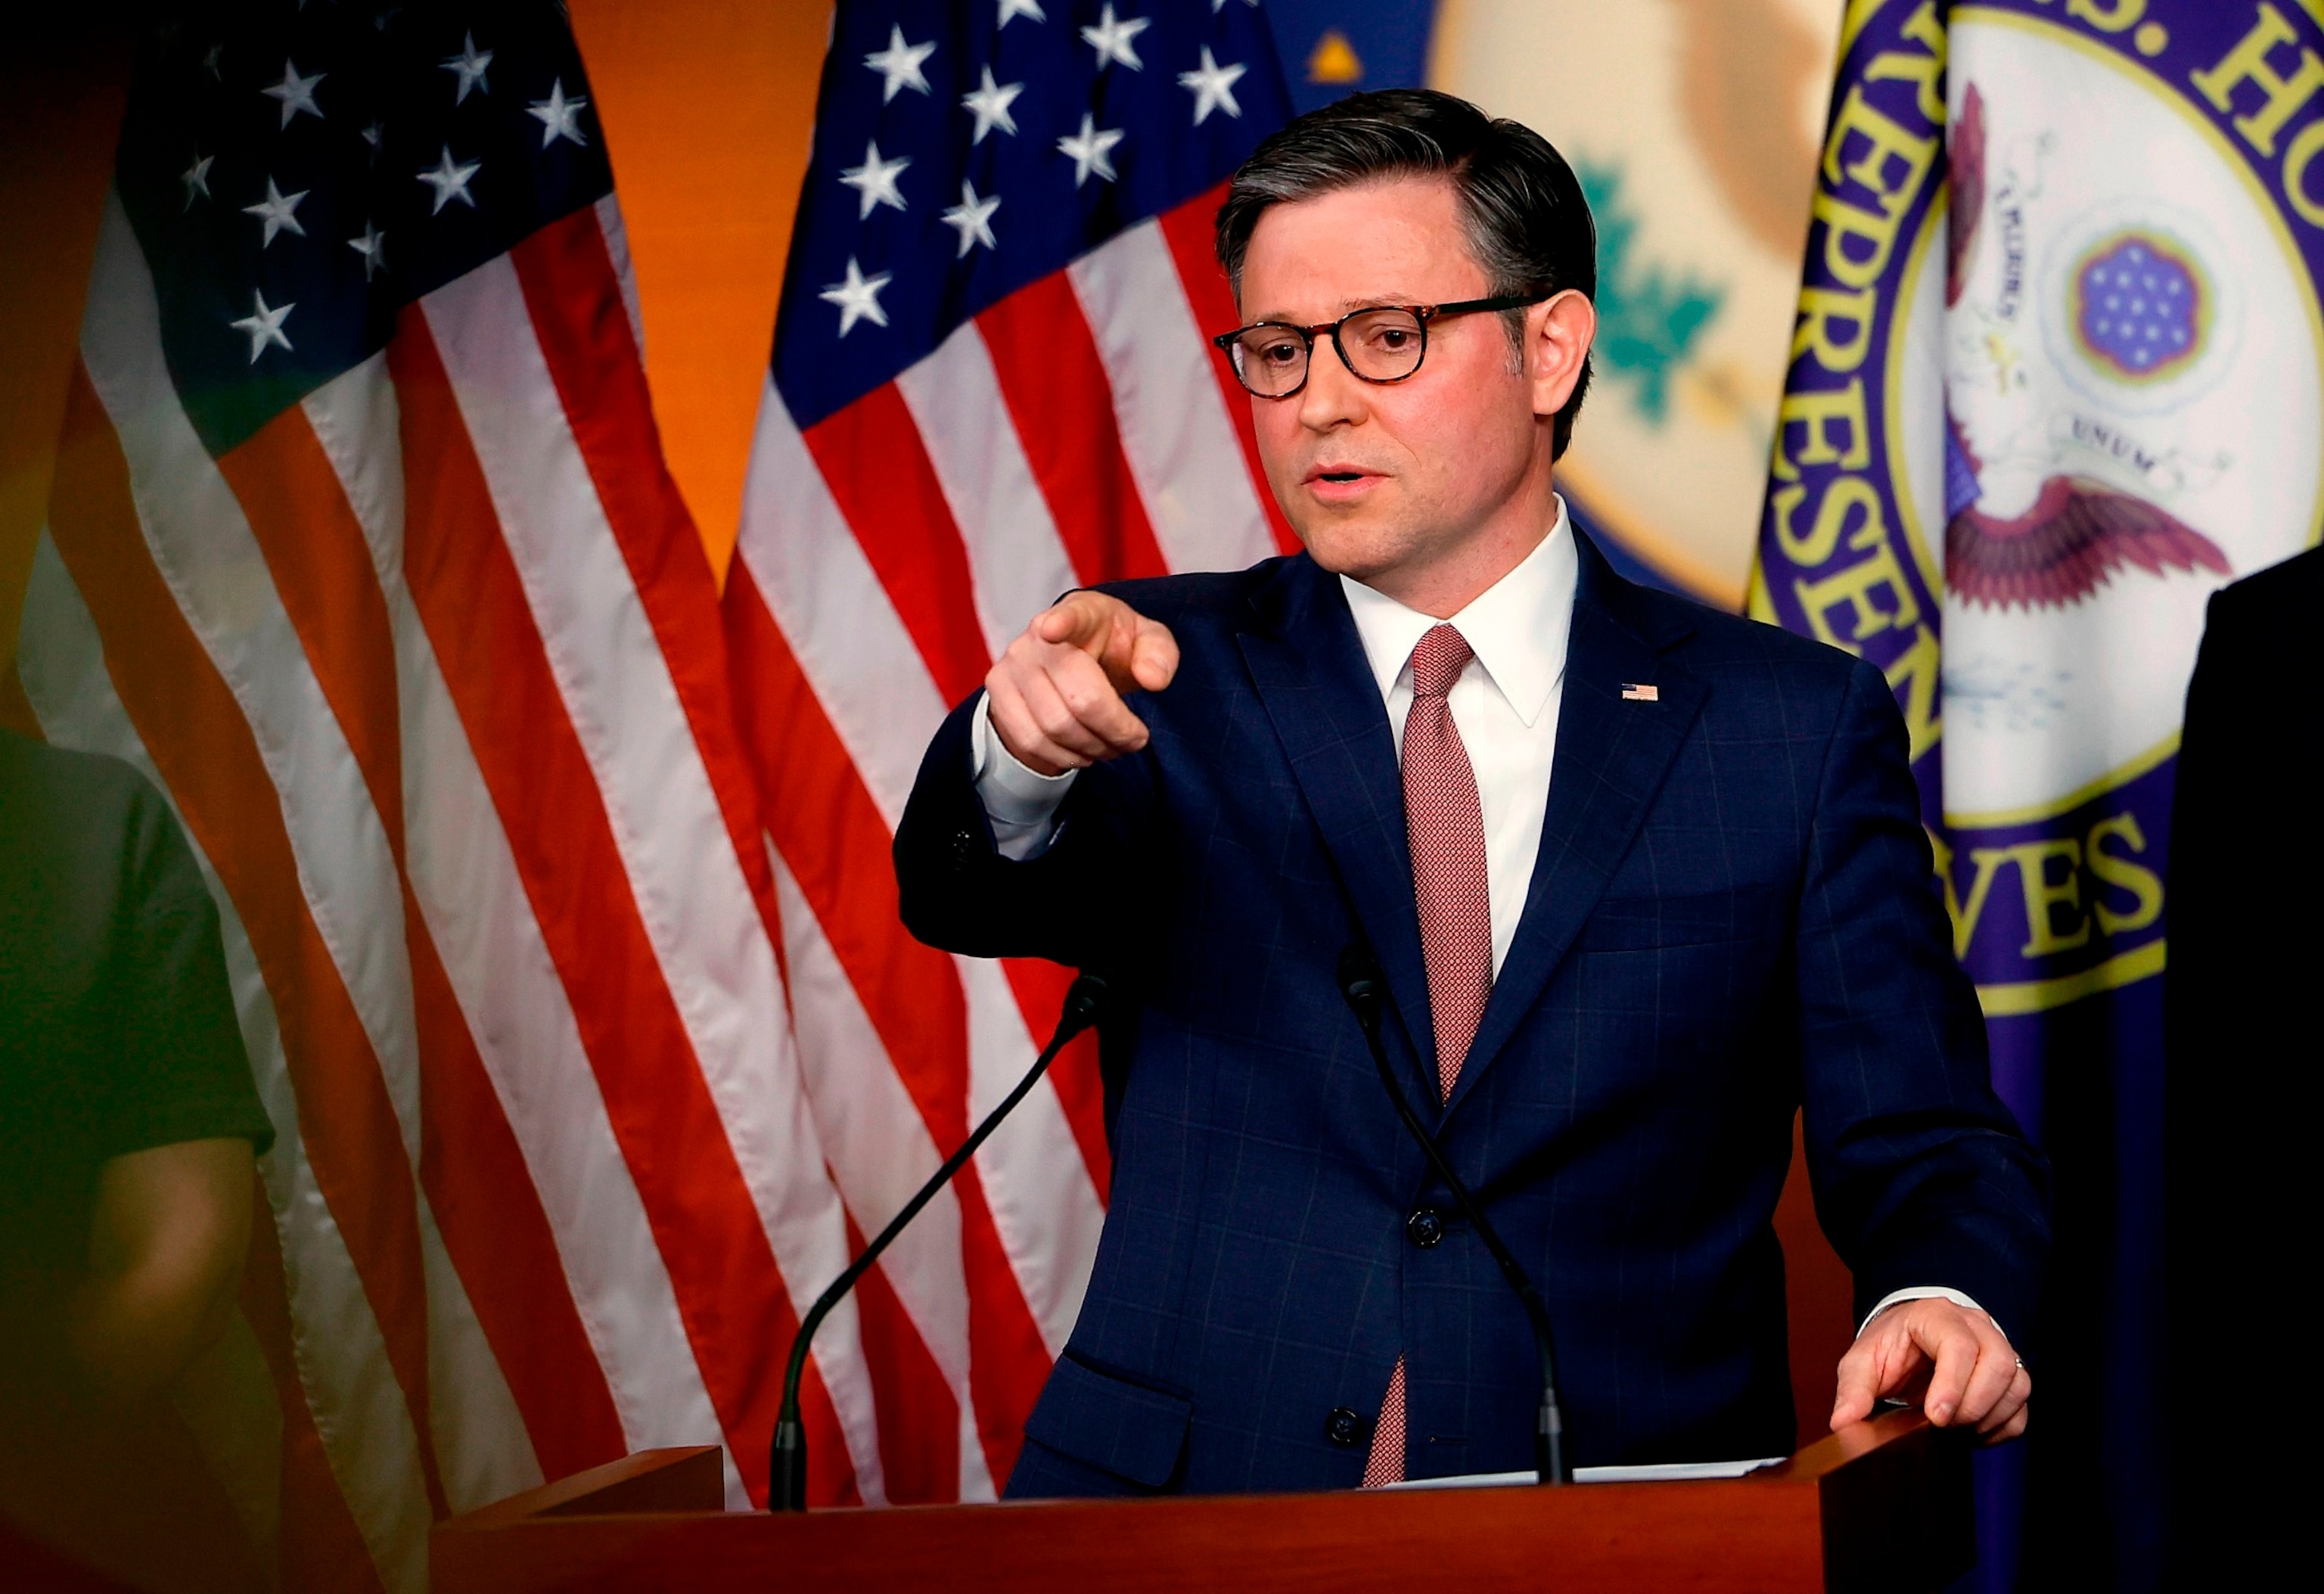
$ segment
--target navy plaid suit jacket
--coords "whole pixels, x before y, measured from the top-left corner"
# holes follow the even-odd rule
[[[1175,632],[1184,662],[1167,690],[1131,699],[1153,739],[1074,783],[1051,847],[1023,863],[1000,857],[970,777],[971,700],[934,740],[895,843],[904,920],[926,942],[970,955],[1035,955],[1110,974],[1126,992],[1101,1035],[1113,1166],[1109,1212],[1081,1317],[1031,1416],[1011,1495],[1348,1488],[1398,1351],[1406,1356],[1409,1477],[1529,1468],[1537,1364],[1522,1310],[1396,1119],[1334,975],[1342,948],[1367,937],[1387,973],[1390,1055],[1457,1168],[1545,1294],[1556,1328],[1570,1456],[1580,1465],[1779,1455],[1793,1445],[1782,1256],[1771,1225],[1801,1106],[1819,1219],[1853,1272],[1858,1313],[1899,1286],[1946,1285],[1973,1295],[2024,1348],[2048,1241],[2046,1167],[1988,1086],[1983,1025],[1935,887],[1898,713],[1878,672],[1840,651],[1627,583],[1585,539],[1545,831],[1524,916],[1452,1099],[1435,1110],[1428,1001],[1391,729],[1339,584],[1303,554],[1235,574],[1167,577],[1107,588]],[[1450,1231],[1426,1249],[1406,1238],[1409,1214],[1441,1212]],[[1630,683],[1655,684],[1657,701],[1625,700]]]

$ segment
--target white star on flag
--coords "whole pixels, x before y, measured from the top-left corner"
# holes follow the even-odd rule
[[[471,31],[464,33],[463,53],[439,62],[440,68],[456,75],[456,106],[464,103],[471,90],[480,88],[489,94],[486,71],[494,56],[492,51],[478,51]]]
[[[976,119],[971,143],[979,144],[995,125],[1012,136],[1019,133],[1009,108],[1024,89],[1024,83],[997,85],[989,64],[982,69],[982,82],[979,88],[963,97],[961,103]]]
[[[1096,51],[1096,69],[1102,71],[1110,62],[1119,62],[1134,69],[1142,69],[1142,63],[1132,45],[1134,37],[1150,25],[1148,18],[1117,20],[1112,4],[1109,0],[1102,8],[1099,23],[1080,29],[1081,37]]]
[[[845,280],[821,291],[817,298],[839,308],[842,315],[838,336],[844,338],[859,320],[867,319],[884,328],[889,321],[878,300],[878,293],[892,280],[890,273],[882,272],[867,279],[862,275],[856,258],[851,256],[847,263]]]
[[[839,180],[857,189],[861,198],[859,220],[867,219],[877,205],[885,204],[901,211],[908,208],[897,185],[898,177],[911,162],[909,156],[883,161],[875,140],[868,143],[864,163],[854,168],[844,169]]]
[[[1018,16],[1027,17],[1038,23],[1046,23],[1046,14],[1038,0],[999,0],[996,32],[1005,28],[1009,22]]]
[[[315,97],[316,89],[327,74],[319,72],[303,78],[296,72],[295,63],[286,59],[284,77],[280,84],[264,88],[260,91],[263,95],[278,99],[281,106],[280,128],[287,128],[297,115],[304,112],[324,120]]]
[[[1117,174],[1111,161],[1111,152],[1126,136],[1121,130],[1095,130],[1092,114],[1084,113],[1078,134],[1058,139],[1056,148],[1073,159],[1076,166],[1075,187],[1080,189],[1093,171],[1107,181],[1114,181]]]
[[[963,258],[977,244],[996,249],[997,244],[990,225],[991,218],[1002,201],[998,195],[979,199],[971,181],[964,180],[961,203],[940,213],[940,219],[958,232],[960,239],[956,258]]]
[[[1203,47],[1199,69],[1179,74],[1177,83],[1196,95],[1193,123],[1199,126],[1214,109],[1222,109],[1231,116],[1240,118],[1240,112],[1231,87],[1248,69],[1244,64],[1218,65],[1207,45]]]
[[[309,190],[301,190],[285,197],[279,191],[273,179],[270,175],[266,182],[266,197],[259,202],[243,207],[244,213],[258,217],[263,224],[262,250],[270,245],[279,232],[286,230],[304,237],[304,229],[295,217],[295,209]]]
[[[186,209],[189,211],[196,197],[210,198],[208,176],[216,157],[200,155],[198,151],[191,165],[180,178],[186,189]]]
[[[347,246],[364,257],[365,281],[369,282],[377,270],[384,269],[383,242],[384,235],[377,231],[368,218],[364,234],[347,240]]]
[[[230,322],[232,329],[245,333],[252,338],[249,363],[254,364],[270,343],[290,352],[293,346],[281,330],[283,321],[295,308],[295,303],[286,303],[272,309],[265,304],[262,292],[254,291],[254,309],[253,316]]]
[[[551,95],[542,101],[531,103],[527,111],[544,125],[541,146],[545,150],[559,136],[568,139],[577,146],[586,146],[586,136],[577,125],[577,114],[589,104],[586,97],[576,97],[568,100],[562,92],[561,77],[553,81]]]
[[[443,147],[438,168],[416,173],[417,179],[433,188],[435,197],[430,215],[438,214],[455,198],[472,208],[475,208],[475,201],[466,185],[481,168],[481,161],[455,162],[447,145]]]
[[[891,102],[899,91],[907,86],[925,95],[931,90],[920,66],[936,49],[934,41],[913,46],[905,41],[899,26],[891,26],[890,41],[887,50],[864,56],[862,64],[884,76],[883,104]]]

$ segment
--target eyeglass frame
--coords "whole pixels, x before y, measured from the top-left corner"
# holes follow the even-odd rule
[[[1425,306],[1388,304],[1365,305],[1333,321],[1309,326],[1271,319],[1252,323],[1213,336],[1210,341],[1226,355],[1240,384],[1254,398],[1275,400],[1292,398],[1303,391],[1312,373],[1316,339],[1326,331],[1344,369],[1356,379],[1376,385],[1393,385],[1412,379],[1425,364],[1430,324],[1452,316],[1526,308],[1557,297],[1554,290],[1536,293],[1498,296]],[[1341,329],[1348,320],[1386,310],[1399,310],[1415,318],[1421,336],[1421,350],[1412,370],[1398,376],[1374,378],[1357,371],[1341,339]],[[1233,346],[1246,333],[1264,327],[1277,327],[1298,334],[1306,350],[1307,371],[1295,386],[1279,393],[1263,393],[1251,387],[1233,353]]]

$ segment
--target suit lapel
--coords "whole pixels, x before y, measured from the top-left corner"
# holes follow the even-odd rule
[[[1706,686],[1662,659],[1628,586],[1577,532],[1581,567],[1543,834],[1524,912],[1446,1110],[1456,1111],[1517,1028],[1572,945],[1628,849],[1709,692]],[[1624,698],[1624,689],[1643,683],[1655,686],[1656,701]]]
[[[1434,1057],[1418,1041],[1434,1034],[1416,909],[1394,740],[1379,693],[1338,581],[1303,555],[1284,562],[1273,581],[1252,598],[1261,624],[1240,634],[1240,646],[1262,704],[1385,974],[1397,1009],[1417,1054]]]

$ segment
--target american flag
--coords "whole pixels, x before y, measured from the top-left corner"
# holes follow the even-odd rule
[[[1242,567],[1294,546],[1259,476],[1247,397],[1206,337],[1239,319],[1212,250],[1212,220],[1223,179],[1289,112],[1265,18],[1246,0],[839,0],[724,609],[743,741],[762,792],[801,1066],[836,1187],[862,1233],[874,1232],[1021,1073],[1056,1018],[1068,972],[1047,964],[954,958],[915,943],[899,926],[889,848],[924,750],[948,706],[968,697],[1010,639],[1065,589],[1110,578]],[[835,1386],[863,1496],[900,1501],[990,1497],[1014,1463],[1022,1421],[1071,1328],[1093,1256],[1109,1179],[1100,1084],[1087,1050],[1068,1056],[865,1282],[859,1310],[871,1408],[847,1409],[862,1385]]]
[[[17,665],[45,735],[131,760],[169,794],[214,886],[245,1043],[281,1139],[263,1165],[266,1212],[235,1330],[273,1379],[280,1442],[258,1457],[216,1433],[210,1453],[251,1462],[224,1483],[287,1588],[421,1589],[431,1520],[648,1445],[722,1441],[733,1505],[761,1497],[781,1362],[801,1304],[847,1261],[849,1235],[790,1035],[771,872],[750,768],[736,734],[714,573],[660,457],[623,235],[592,91],[560,10],[549,5],[290,5],[180,12],[142,48],[93,272],[47,532],[39,547]],[[852,1316],[827,1328],[807,1413],[826,1466],[823,1498],[879,1497],[873,1388]]]

